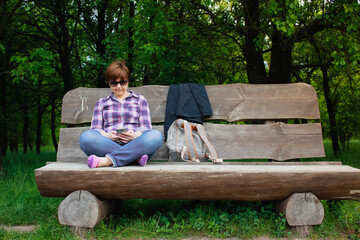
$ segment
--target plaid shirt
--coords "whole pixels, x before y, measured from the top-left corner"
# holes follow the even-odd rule
[[[139,131],[143,132],[147,130],[152,128],[151,124],[150,111],[146,99],[141,95],[136,95],[133,91],[129,91],[130,95],[121,102],[115,97],[113,93],[106,97],[99,99],[96,104],[94,110],[91,123],[91,130],[104,131],[108,132],[115,131],[119,128],[128,128],[128,130]]]

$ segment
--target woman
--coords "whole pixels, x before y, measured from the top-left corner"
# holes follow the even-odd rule
[[[105,73],[105,78],[112,92],[109,96],[99,99],[96,104],[94,110],[90,130],[83,132],[80,137],[79,144],[81,149],[88,157],[88,165],[90,168],[110,166],[118,167],[130,164],[135,162],[143,167],[151,157],[163,144],[163,138],[160,132],[152,129],[149,109],[147,101],[142,95],[138,95],[132,91],[128,91],[128,87],[130,76],[129,70],[124,61],[117,61],[110,64]]]

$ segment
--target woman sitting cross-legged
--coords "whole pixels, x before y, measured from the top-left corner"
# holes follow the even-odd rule
[[[111,63],[108,67],[105,73],[105,78],[110,87],[112,92],[109,96],[99,99],[96,104],[94,110],[91,123],[91,128],[81,134],[79,141],[80,148],[88,157],[88,165],[90,168],[110,166],[119,167],[135,163],[144,166],[152,156],[163,144],[163,136],[159,131],[152,129],[150,116],[150,112],[147,101],[142,95],[138,95],[132,91],[128,91],[130,73],[123,60]]]

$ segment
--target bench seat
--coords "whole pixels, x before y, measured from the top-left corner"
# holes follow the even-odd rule
[[[84,163],[54,162],[36,170],[36,183],[41,194],[47,197],[64,197],[77,190],[86,190],[103,199],[133,199],[140,198],[163,199],[226,200],[262,201],[269,200],[282,200],[294,193],[303,192],[311,192],[320,199],[349,199],[360,200],[360,170],[349,166],[342,165],[338,162],[317,162],[275,163],[268,162],[256,163],[236,163],[226,162],[222,164],[202,163],[193,164],[175,163],[149,163],[146,167],[130,166],[119,168],[110,167],[91,169]]]

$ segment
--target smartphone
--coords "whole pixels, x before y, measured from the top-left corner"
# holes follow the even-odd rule
[[[117,129],[116,131],[118,135],[119,135],[123,133],[128,131],[127,128],[120,128],[122,129]]]

